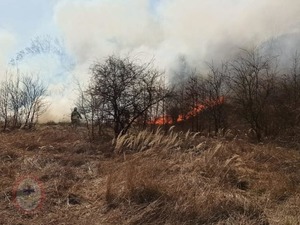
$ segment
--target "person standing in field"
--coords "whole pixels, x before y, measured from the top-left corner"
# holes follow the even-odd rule
[[[81,115],[80,114],[77,109],[77,107],[75,107],[71,114],[71,122],[73,127],[77,127],[79,125],[80,121],[80,119],[82,119]]]

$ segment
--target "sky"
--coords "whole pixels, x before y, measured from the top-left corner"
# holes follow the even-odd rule
[[[74,107],[76,83],[86,84],[90,77],[89,68],[92,62],[104,60],[109,54],[130,55],[142,61],[147,61],[154,58],[156,67],[166,72],[166,76],[172,79],[172,73],[180,67],[179,59],[184,57],[189,65],[196,67],[199,71],[204,70],[205,62],[227,60],[234,56],[239,48],[246,48],[272,42],[284,60],[289,58],[296,50],[300,49],[300,0],[294,0],[25,0],[0,0],[0,80],[4,79],[6,72],[18,68],[25,73],[31,72],[38,73],[48,87],[49,91],[48,101],[52,104],[43,119],[59,121],[69,118],[70,110]],[[37,53],[25,52],[36,43],[48,46]]]

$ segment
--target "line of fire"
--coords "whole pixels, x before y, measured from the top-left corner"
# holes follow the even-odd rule
[[[157,117],[152,120],[149,121],[148,124],[161,126],[164,125],[172,125],[178,123],[183,122],[192,118],[198,115],[202,112],[207,109],[225,104],[225,100],[224,96],[221,96],[219,99],[215,100],[206,100],[202,103],[198,103],[195,107],[185,114],[179,114],[177,118],[175,120],[169,115],[165,115]]]

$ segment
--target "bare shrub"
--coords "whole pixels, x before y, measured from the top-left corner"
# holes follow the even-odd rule
[[[138,119],[145,115],[150,108],[167,97],[168,93],[162,82],[162,73],[153,68],[151,63],[140,64],[132,60],[128,57],[124,58],[114,56],[110,56],[103,62],[95,62],[91,67],[92,77],[90,85],[86,91],[80,91],[80,95],[78,107],[84,115],[87,121],[90,122],[93,136],[94,127],[100,126],[103,124],[113,124],[115,136],[126,133],[129,129]]]
[[[3,121],[3,130],[6,130],[8,128],[33,128],[37,122],[40,115],[46,111],[48,105],[45,100],[47,90],[41,80],[37,76],[31,75],[21,75],[18,73],[16,74],[7,74],[7,79],[2,82],[0,88],[0,121]]]

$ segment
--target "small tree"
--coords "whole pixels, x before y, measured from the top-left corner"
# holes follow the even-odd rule
[[[204,93],[205,98],[203,104],[207,109],[212,120],[214,125],[214,130],[216,134],[222,127],[223,129],[227,127],[226,121],[226,117],[224,100],[228,93],[228,89],[226,84],[228,77],[228,66],[225,62],[219,67],[217,67],[213,64],[208,64],[209,72],[205,80],[204,89]]]
[[[5,129],[8,128],[9,116],[9,94],[7,82],[3,82],[2,84],[1,82],[0,93],[0,120],[4,121],[3,122],[3,130],[7,130]]]
[[[94,94],[95,93],[91,92],[91,87],[84,91],[78,82],[78,89],[79,95],[77,100],[76,105],[79,109],[80,113],[82,113],[87,128],[89,133],[89,137],[92,141],[94,139],[96,134],[96,130],[98,130],[98,134],[100,135],[103,121],[104,121],[104,113],[103,102],[99,96]]]
[[[185,105],[183,105],[183,108],[188,111],[181,110],[184,112],[183,117],[186,117],[188,113],[194,111],[202,103],[204,98],[203,95],[203,91],[204,79],[200,75],[192,74],[192,75],[188,77],[185,83],[185,101]],[[198,113],[194,115],[191,119],[192,124],[192,130],[197,131],[201,130],[200,129],[199,112]]]
[[[243,50],[239,56],[231,65],[231,74],[230,83],[231,81],[232,98],[239,111],[241,116],[248,122],[251,128],[255,131],[257,140],[260,141],[263,134],[268,134],[269,118],[268,110],[275,90],[275,85],[276,67],[272,67],[274,58],[262,54],[258,48],[250,50]]]
[[[0,86],[0,118],[3,122],[3,129],[9,128],[20,128],[22,124],[23,127],[32,128],[38,120],[38,118],[47,108],[47,104],[44,99],[46,95],[46,89],[42,82],[40,81],[38,77],[34,78],[33,76],[24,76],[17,74],[18,75],[10,74],[9,78],[2,82]]]
[[[46,95],[46,89],[45,87],[38,77],[34,78],[33,76],[24,76],[21,80],[22,85],[23,99],[23,113],[24,127],[32,128],[35,124],[37,122],[38,118],[42,112],[43,113],[46,109],[47,107],[46,101],[45,103],[44,99]]]
[[[112,119],[114,126],[115,135],[123,134],[126,133],[133,123],[137,121],[137,119],[141,117],[154,105],[166,98],[168,94],[168,92],[161,81],[161,77],[162,73],[153,68],[151,63],[142,64],[132,61],[129,57],[125,58],[110,56],[102,63],[96,62],[91,66],[92,78],[88,92],[99,100],[97,107],[101,107],[104,112],[104,116],[106,121]]]
[[[20,76],[18,73],[16,76],[11,76],[6,85],[9,96],[9,105],[8,109],[10,110],[11,114],[11,126],[12,128],[16,128],[21,126],[21,110],[24,103],[24,94],[21,87]]]

